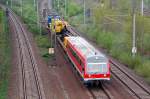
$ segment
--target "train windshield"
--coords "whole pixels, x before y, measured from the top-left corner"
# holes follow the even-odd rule
[[[107,64],[108,60],[106,58],[102,57],[97,57],[99,58],[95,57],[91,57],[93,58],[90,58],[86,61],[88,62],[87,65],[87,73],[90,74],[106,74],[108,72],[108,68]]]

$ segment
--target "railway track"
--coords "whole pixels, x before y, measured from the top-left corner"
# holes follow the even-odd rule
[[[32,48],[27,35],[26,32],[23,27],[21,23],[18,19],[14,12],[9,9],[9,18],[11,23],[14,24],[14,29],[17,41],[18,41],[18,46],[19,56],[18,56],[20,59],[18,65],[20,69],[20,75],[21,75],[20,79],[22,79],[20,84],[22,88],[20,88],[20,99],[45,99],[45,95],[44,92],[39,73],[37,66],[37,65],[33,52]]]
[[[96,86],[88,87],[88,89],[93,98],[94,99],[115,99],[113,97],[107,89],[103,83],[102,81],[101,84],[98,86]]]
[[[150,9],[144,9],[144,15],[146,16],[150,16]]]
[[[134,97],[135,97],[139,99],[150,99],[150,90],[144,86],[132,76],[127,72],[123,69],[117,64],[111,61],[112,66],[111,64],[111,71],[112,69],[111,73],[120,81],[122,81],[120,82],[124,84],[122,85],[124,85],[130,90]]]

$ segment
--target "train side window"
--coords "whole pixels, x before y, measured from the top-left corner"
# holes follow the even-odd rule
[[[80,59],[80,64],[82,68],[82,72],[84,72],[84,64]]]
[[[82,68],[84,68],[84,64],[81,60],[80,66],[81,64]]]
[[[70,50],[73,56],[76,58],[76,54],[72,49],[71,47]]]
[[[78,56],[76,54],[76,58],[79,64],[80,64],[80,60]]]
[[[68,46],[69,50],[74,57],[74,52],[70,46]]]
[[[79,64],[80,64],[82,68],[84,68],[84,64],[79,57],[73,50],[73,49],[69,47],[69,49],[71,53],[75,58]]]

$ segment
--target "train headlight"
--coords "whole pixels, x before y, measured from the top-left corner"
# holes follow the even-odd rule
[[[106,74],[104,74],[104,77],[106,77]]]
[[[91,75],[88,76],[91,77]]]

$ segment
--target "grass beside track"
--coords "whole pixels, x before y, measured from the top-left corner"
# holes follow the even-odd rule
[[[7,99],[8,84],[9,72],[11,60],[11,55],[10,40],[10,36],[8,28],[7,19],[5,15],[5,12],[2,11],[2,9],[0,9],[0,99]]]

